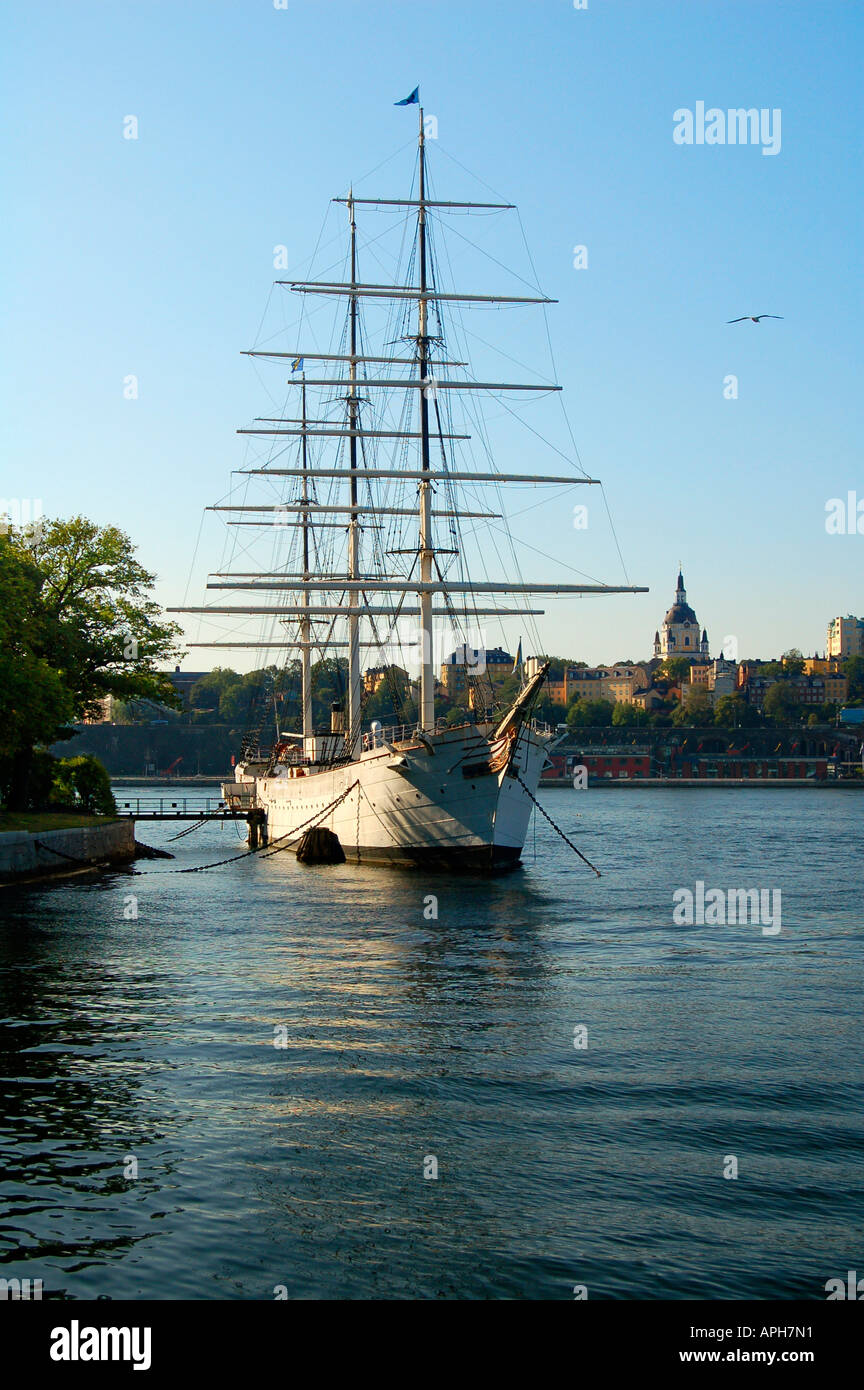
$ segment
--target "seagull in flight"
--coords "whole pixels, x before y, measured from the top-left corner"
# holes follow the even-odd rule
[[[726,321],[729,324],[746,321],[750,321],[757,324],[764,318],[781,319],[785,316],[780,316],[768,314],[761,314],[757,316],[743,316],[734,320]]]

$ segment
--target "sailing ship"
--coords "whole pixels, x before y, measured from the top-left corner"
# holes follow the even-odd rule
[[[407,198],[333,198],[347,209],[347,281],[276,281],[292,294],[342,300],[339,352],[256,349],[249,356],[293,365],[288,387],[298,388],[300,413],[258,419],[245,433],[267,441],[277,454],[242,472],[282,489],[276,501],[219,504],[233,526],[274,527],[290,541],[277,569],[213,574],[207,588],[252,593],[258,602],[173,609],[208,618],[257,618],[270,624],[270,636],[254,642],[235,640],[190,643],[196,646],[282,648],[300,664],[300,729],[278,733],[270,748],[247,746],[222,794],[230,807],[263,812],[266,841],[301,853],[312,832],[328,831],[327,841],[350,862],[483,872],[511,869],[519,863],[553,731],[533,715],[549,666],[540,658],[520,666],[521,686],[505,708],[497,707],[484,668],[481,620],[543,613],[525,606],[536,595],[644,592],[636,587],[469,576],[462,534],[467,521],[475,535],[501,514],[467,509],[463,491],[514,485],[568,487],[597,481],[575,471],[565,475],[509,473],[460,465],[455,450],[468,437],[455,429],[450,402],[464,394],[559,391],[558,384],[476,382],[464,362],[448,356],[447,315],[457,306],[550,304],[547,297],[475,294],[443,288],[431,233],[451,213],[510,211],[512,204],[442,201],[429,194],[425,116],[420,106],[416,175]],[[411,718],[391,727],[365,720],[362,651],[402,652],[411,647],[420,673]],[[380,210],[397,211],[411,229],[405,283],[371,283],[359,278],[357,217]],[[472,700],[463,717],[436,718],[436,619],[462,635],[461,655]],[[313,714],[314,657],[347,650],[344,698],[333,701],[328,729],[316,726]],[[370,353],[363,316],[384,302],[396,318],[392,352]],[[395,420],[386,407],[400,397],[403,404]]]

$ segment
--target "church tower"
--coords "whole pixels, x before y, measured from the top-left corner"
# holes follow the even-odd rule
[[[702,629],[700,638],[700,627],[695,613],[688,603],[683,574],[679,571],[674,602],[666,614],[659,633],[655,633],[655,657],[663,658],[681,656],[697,661],[709,659],[709,643],[707,630]]]

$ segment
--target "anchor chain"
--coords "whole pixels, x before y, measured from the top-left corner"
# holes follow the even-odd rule
[[[577,855],[598,877],[602,877],[601,871],[595,867],[558,826],[542,806],[524,782],[519,774],[515,772],[515,777],[536,807],[556,832]]]
[[[201,872],[235,862],[254,855],[266,857],[288,847],[282,841],[296,839],[300,832],[322,820],[325,816],[350,795],[351,791],[360,784],[356,779],[349,787],[321,811],[309,818],[299,826],[282,835],[267,845],[262,845],[242,853],[210,864],[183,869],[167,870],[153,870],[147,875],[163,873],[170,874],[187,874]]]

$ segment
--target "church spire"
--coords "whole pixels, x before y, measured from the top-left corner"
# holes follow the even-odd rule
[[[707,632],[700,628],[696,614],[687,602],[687,596],[684,582],[683,567],[679,567],[675,599],[665,616],[659,635],[655,633],[655,655],[664,658],[672,655],[689,657],[692,661],[707,656],[709,650]]]

